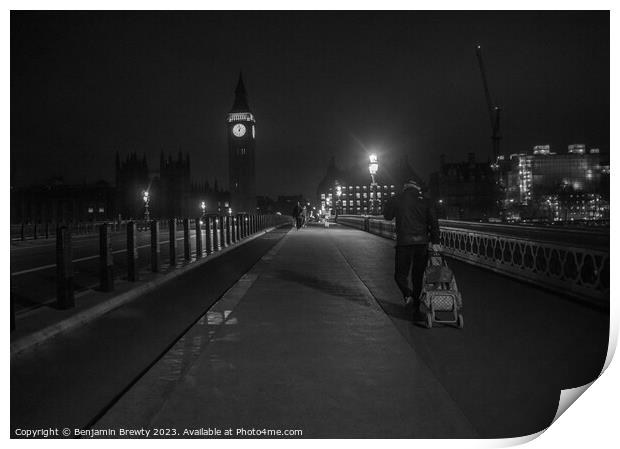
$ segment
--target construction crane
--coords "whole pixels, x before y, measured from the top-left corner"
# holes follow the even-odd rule
[[[501,110],[499,106],[493,104],[488,85],[487,78],[482,56],[481,45],[476,45],[476,53],[482,78],[485,96],[486,98],[487,106],[492,132],[493,163],[496,164],[500,154],[499,149],[501,137],[500,134],[500,112]]]

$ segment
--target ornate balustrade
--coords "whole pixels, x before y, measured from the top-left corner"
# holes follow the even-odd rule
[[[445,254],[456,259],[531,283],[556,292],[592,302],[604,307],[609,307],[609,290],[610,262],[608,236],[606,241],[604,233],[535,227],[524,227],[516,225],[484,224],[440,220],[441,240]],[[357,216],[339,216],[337,222],[388,238],[395,239],[395,223],[380,219]]]

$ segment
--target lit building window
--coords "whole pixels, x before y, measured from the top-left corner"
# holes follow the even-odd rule
[[[104,209],[103,207],[99,207],[98,212],[100,213],[104,213]]]

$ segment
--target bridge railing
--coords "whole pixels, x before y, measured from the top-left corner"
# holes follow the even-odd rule
[[[70,226],[54,226],[54,236],[56,243],[56,263],[52,266],[45,266],[40,269],[55,269],[56,305],[62,309],[75,307],[76,303],[74,293],[75,285],[83,282],[75,282],[74,277],[83,271],[74,270],[74,263],[99,258],[99,291],[113,291],[115,279],[122,278],[132,282],[138,281],[141,273],[150,265],[150,272],[157,273],[161,271],[161,246],[166,243],[169,247],[167,263],[171,269],[181,265],[194,263],[201,259],[206,258],[228,247],[240,244],[253,235],[291,223],[292,217],[279,215],[242,214],[224,215],[209,214],[195,219],[186,218],[165,220],[131,221],[120,223],[101,223],[94,229],[99,238],[99,254],[74,260],[72,238],[78,229]],[[14,297],[19,293],[11,288],[11,329],[15,327]],[[125,236],[120,248],[112,246],[112,234],[121,234]],[[115,267],[114,253],[127,253],[122,267]],[[12,277],[34,271],[29,269],[22,272],[12,273]],[[146,248],[140,256],[139,248]],[[177,246],[177,240],[181,240],[182,244]]]
[[[456,259],[531,283],[558,293],[594,303],[605,308],[609,307],[609,283],[610,271],[609,238],[608,231],[576,230],[511,225],[440,220],[440,229],[441,241],[445,254]],[[395,239],[395,223],[378,218],[358,216],[338,216],[339,223],[391,239]]]

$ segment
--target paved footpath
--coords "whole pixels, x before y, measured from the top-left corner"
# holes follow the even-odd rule
[[[209,322],[216,324],[214,310],[199,327],[174,347],[95,427],[102,428],[125,426],[185,429],[213,428],[302,429],[304,437],[476,437],[471,424],[437,379],[399,332],[332,241],[331,230],[320,228],[307,228],[300,231],[291,231],[280,244],[246,275],[224,298],[229,304],[223,307],[220,324],[210,336]],[[193,350],[201,353],[191,362]]]
[[[209,256],[204,264],[188,271],[123,306],[113,310],[85,325],[47,340],[40,345],[11,357],[11,429],[56,427],[81,428],[89,426],[172,345],[245,273],[286,234],[288,229],[277,229],[257,237],[214,257]]]
[[[335,225],[328,229],[316,227],[292,231],[215,304],[94,427],[100,429],[122,427],[150,427],[184,429],[215,428],[302,429],[304,437],[515,437],[537,432],[552,423],[561,389],[582,385],[597,377],[606,356],[609,315],[480,268],[451,260],[465,299],[465,329],[440,327],[429,330],[412,325],[393,280],[393,241]]]
[[[175,429],[181,437],[184,429],[258,429],[303,430],[303,437],[509,437],[526,435],[544,429],[553,419],[561,390],[593,381],[600,371],[606,355],[609,315],[480,268],[451,260],[465,303],[465,328],[439,327],[429,330],[412,325],[392,278],[394,242],[353,229],[334,226],[272,232],[170,282],[165,286],[36,351],[11,360],[11,426]]]

